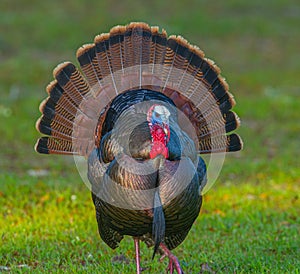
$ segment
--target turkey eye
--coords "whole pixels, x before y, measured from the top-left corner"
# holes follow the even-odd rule
[[[160,114],[156,113],[155,112],[155,117],[158,118],[160,117]]]

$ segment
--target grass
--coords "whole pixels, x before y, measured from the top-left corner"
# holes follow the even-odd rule
[[[228,155],[217,184],[206,194],[202,211],[185,242],[174,251],[180,260],[186,273],[206,273],[214,271],[220,273],[299,273],[300,193],[299,147],[300,65],[298,25],[300,13],[300,4],[296,1],[201,1],[163,1],[142,2],[134,1],[90,1],[85,6],[79,1],[2,1],[0,21],[0,120],[0,272],[27,273],[131,273],[135,272],[133,241],[127,237],[116,251],[111,250],[99,239],[93,207],[89,191],[81,180],[71,158],[37,155],[32,148],[39,135],[34,128],[35,120],[39,117],[38,104],[46,95],[43,88],[52,78],[51,71],[60,62],[67,60],[75,61],[75,51],[80,45],[92,41],[94,35],[106,31],[114,25],[141,20],[166,28],[169,34],[180,34],[203,49],[208,57],[214,59],[221,68],[237,100],[236,110],[242,120],[242,126],[238,131],[244,140],[245,148],[242,152]],[[167,264],[151,260],[152,251],[142,245],[142,265],[148,269],[143,273],[162,273]],[[37,176],[40,171],[45,172],[44,176]]]

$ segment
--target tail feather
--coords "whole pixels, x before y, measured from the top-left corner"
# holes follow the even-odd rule
[[[118,92],[116,85],[116,82],[114,78],[112,66],[111,61],[111,57],[109,45],[109,34],[106,33],[96,36],[94,41],[95,43],[96,50],[97,64],[100,70],[99,71],[100,73],[99,78],[102,79],[103,83],[108,85],[113,84],[113,87],[117,96]]]
[[[41,137],[35,146],[35,150],[40,153],[47,154],[56,154],[71,155],[78,154],[73,152],[72,147],[72,142],[71,142],[57,138],[47,137]]]
[[[133,25],[130,31],[131,33],[130,38],[130,42],[131,46],[130,47],[132,50],[132,64],[128,65],[131,66],[141,65],[143,60],[143,46],[146,51],[147,47],[147,44],[145,39],[144,38],[144,29],[145,31],[147,26],[146,26],[139,24],[135,24],[137,25]],[[149,51],[148,53],[144,55],[149,55]]]
[[[90,89],[89,85],[86,81],[82,76],[78,69],[71,63],[69,62],[65,62],[55,68],[53,74],[56,79],[58,83],[63,89],[69,97],[71,101],[73,101],[77,107],[78,107],[81,102],[81,101],[85,99],[84,95],[88,93],[89,93]]]
[[[38,121],[37,124],[38,126],[40,122],[41,123],[42,123],[40,120],[44,120],[44,123],[47,125],[45,126],[50,126],[54,125],[51,123],[58,123],[59,126],[67,127],[66,128],[71,130],[73,129],[73,125],[71,121],[66,117],[57,112],[56,112],[51,108],[46,105],[45,105],[43,109],[43,119],[39,119],[39,123]],[[45,132],[40,132],[43,133]],[[46,132],[45,134],[47,134]]]
[[[83,100],[87,100],[89,91],[90,89],[88,84],[73,64],[67,62],[58,66],[53,73],[56,80],[53,81],[48,85],[47,90],[49,97],[41,103],[40,110],[44,115],[36,122],[36,128],[42,133],[52,137],[49,138],[43,137],[39,139],[35,147],[38,152],[49,154],[53,153],[58,154],[76,154],[79,152],[74,150],[74,139],[79,136],[74,136],[74,128],[76,125],[76,118],[81,111],[79,107]],[[83,142],[86,136],[80,136],[82,140],[77,142]],[[85,112],[83,115],[88,118],[89,112]],[[85,128],[84,123],[79,126]],[[92,115],[93,119],[96,115]]]
[[[241,150],[243,147],[243,143],[239,135],[234,133],[228,136],[227,135],[227,140],[228,144],[227,149],[226,151],[230,152],[237,151]]]
[[[230,132],[234,130],[239,127],[240,123],[240,121],[238,117],[234,112],[230,111],[228,112],[223,114],[223,120],[214,120],[213,116],[208,119],[211,119],[207,121],[207,124],[204,124],[200,125],[200,135],[199,135],[202,140],[206,137],[214,136],[218,135],[222,135],[222,132],[224,132],[224,122],[225,124],[225,129],[226,133]]]
[[[230,132],[236,129],[240,126],[240,120],[236,113],[232,112],[234,111],[229,111],[225,113],[224,112],[223,116],[225,120],[225,128],[226,132]]]
[[[188,91],[190,84],[190,77],[185,77],[191,75],[196,79],[201,80],[203,76],[203,72],[199,70],[199,66],[195,66],[191,61],[201,60],[203,57],[203,52],[197,51],[192,52],[190,46],[186,40],[180,36],[176,37],[177,36],[171,35],[168,40],[167,57],[164,63],[170,66],[167,77],[166,82],[164,86],[173,85],[177,86],[179,90]],[[199,58],[195,58],[194,55],[198,57]]]
[[[77,111],[77,105],[71,100],[69,94],[65,93],[63,88],[58,84],[57,80],[54,80],[48,85],[46,89],[49,95],[49,97],[42,102],[40,106],[40,111],[43,113],[47,111],[50,113],[52,108],[52,112],[61,114],[64,117],[70,118],[75,116]]]
[[[112,69],[114,72],[119,71],[123,72],[124,68],[124,35],[125,27],[123,26],[117,26],[113,28],[112,28],[110,32],[109,42],[109,46],[111,53],[111,63]]]
[[[158,27],[151,27],[144,23],[131,23],[126,26],[115,26],[110,32],[96,36],[93,44],[87,44],[78,49],[77,56],[81,69],[85,76],[84,78],[77,68],[70,62],[61,63],[53,72],[55,80],[46,88],[50,96],[41,104],[40,109],[43,115],[38,121],[36,127],[42,133],[50,138],[42,137],[35,148],[42,153],[52,153],[83,154],[90,153],[93,143],[99,144],[101,136],[93,136],[101,133],[101,127],[106,114],[107,107],[114,98],[120,93],[139,88],[150,89],[164,94],[173,100],[174,104],[189,118],[194,127],[199,140],[199,153],[207,153],[221,151],[234,151],[242,148],[242,143],[237,134],[227,135],[227,133],[237,129],[240,123],[236,114],[231,110],[235,103],[233,96],[229,92],[228,84],[220,75],[220,70],[212,60],[208,59],[198,47],[190,45],[182,36],[168,36],[164,30],[160,31]],[[179,125],[184,128],[184,122]],[[73,143],[73,148],[69,143]]]
[[[100,79],[101,81],[100,74],[100,69],[98,66],[97,62],[95,44],[87,44],[85,45],[84,45],[78,49],[76,55],[82,70],[86,77],[91,87],[95,86],[97,84],[101,85],[100,84]]]
[[[155,65],[161,65],[164,63],[166,51],[167,39],[167,34],[163,29],[160,33],[158,27],[151,27],[151,31],[152,35],[151,40],[151,52],[150,56],[151,72],[156,75],[161,75],[160,71],[161,67]]]
[[[142,30],[142,34],[141,53],[141,64],[144,65],[149,64],[150,62],[151,55],[151,51],[152,37],[151,28],[145,24],[143,29]]]
[[[72,130],[73,130],[72,126],[68,127],[65,122],[61,122],[52,120],[45,116],[42,116],[37,122],[37,129],[42,133],[50,136],[54,136],[71,141],[72,141]],[[70,123],[69,120],[68,123]]]
[[[134,57],[134,51],[132,42],[131,38],[132,30],[132,26],[130,25],[125,29],[124,36],[124,67],[126,68],[130,67],[135,64],[134,63],[133,59]]]
[[[211,153],[224,152],[229,152],[238,151],[242,149],[243,145],[243,143],[241,139],[236,133],[225,136],[221,135],[210,138],[203,139],[200,143],[199,151],[203,154]]]

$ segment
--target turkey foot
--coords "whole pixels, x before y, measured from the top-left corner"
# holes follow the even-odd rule
[[[180,264],[176,256],[172,254],[170,250],[162,243],[161,242],[160,246],[163,251],[164,251],[164,255],[162,256],[161,260],[165,257],[167,256],[169,258],[169,262],[167,270],[167,272],[170,272],[170,274],[173,274],[175,268],[178,274],[183,274],[183,272],[180,266]]]

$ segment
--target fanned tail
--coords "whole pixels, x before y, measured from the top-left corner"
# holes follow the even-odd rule
[[[48,154],[89,155],[95,145],[98,146],[100,142],[103,122],[111,102],[116,96],[129,90],[148,89],[164,94],[172,100],[178,109],[186,115],[193,126],[198,138],[198,147],[199,153],[206,153],[242,150],[242,142],[238,134],[228,134],[240,126],[240,121],[236,114],[231,110],[235,102],[224,79],[220,75],[220,69],[209,59],[205,58],[203,51],[196,47],[191,45],[181,36],[168,36],[164,30],[160,31],[158,27],[151,27],[144,23],[131,23],[126,26],[116,26],[108,33],[102,34],[95,37],[94,43],[85,45],[78,49],[77,56],[83,74],[70,62],[61,63],[53,72],[55,80],[48,85],[47,90],[49,97],[41,104],[40,109],[42,116],[37,122],[36,128],[46,136],[39,139],[35,148],[38,152]],[[189,133],[185,123],[179,119],[179,125]]]

